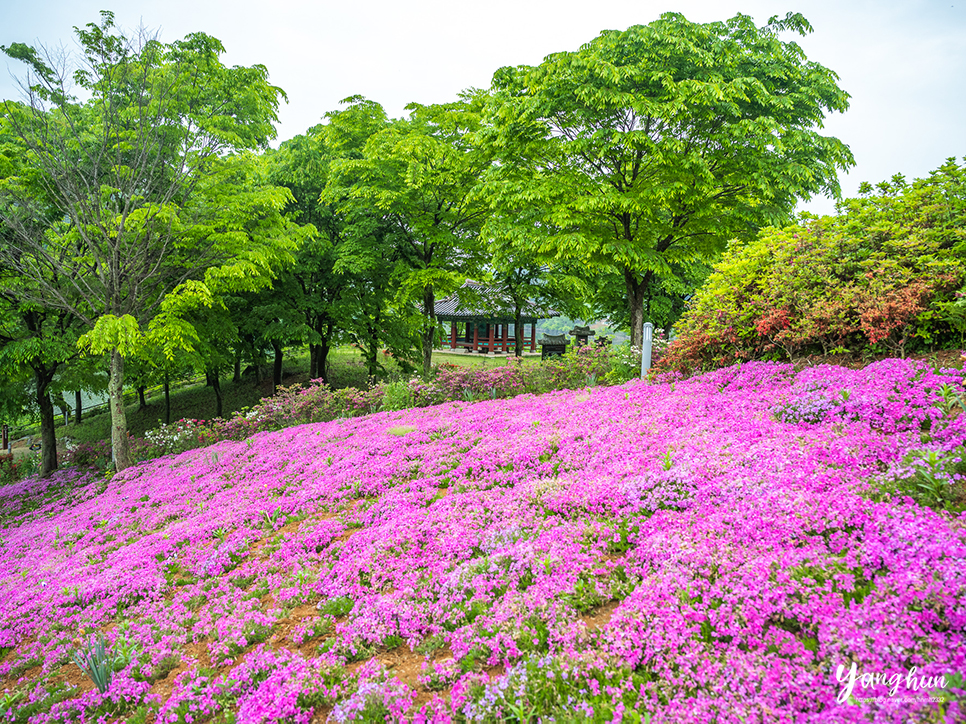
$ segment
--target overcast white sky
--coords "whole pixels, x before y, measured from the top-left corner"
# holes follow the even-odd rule
[[[798,40],[809,58],[839,73],[841,86],[852,96],[850,111],[828,118],[825,131],[850,145],[858,163],[842,181],[844,195],[854,195],[860,181],[878,182],[900,172],[911,178],[925,175],[950,156],[966,156],[966,0],[662,0],[490,0],[484,3],[455,0],[329,0],[130,0],[110,6],[108,0],[0,0],[0,42],[74,46],[72,27],[98,21],[101,8],[114,10],[119,26],[157,28],[168,43],[196,30],[215,36],[226,45],[226,64],[265,64],[273,82],[287,92],[290,102],[280,110],[279,140],[302,133],[346,97],[358,93],[383,104],[391,116],[401,115],[407,102],[433,103],[451,101],[462,88],[487,87],[494,70],[506,65],[535,64],[552,51],[574,50],[604,30],[651,22],[663,12],[675,11],[698,23],[726,19],[741,11],[763,25],[771,15],[800,11],[816,29],[812,35]],[[20,98],[10,74],[22,74],[23,66],[2,56],[0,60],[0,98]],[[832,213],[832,202],[818,198],[805,207],[817,213]]]

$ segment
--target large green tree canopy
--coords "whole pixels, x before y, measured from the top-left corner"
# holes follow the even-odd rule
[[[485,191],[494,212],[488,220],[489,232],[538,249],[545,259],[570,259],[623,276],[634,344],[639,343],[645,294],[659,276],[662,288],[685,293],[689,266],[712,259],[730,238],[751,238],[758,228],[781,221],[793,209],[797,199],[820,193],[839,195],[836,171],[854,163],[847,145],[819,133],[826,112],[847,110],[848,98],[831,70],[807,60],[799,45],[779,39],[782,32],[810,33],[811,27],[801,15],[790,14],[758,28],[749,16],[739,15],[725,22],[698,24],[670,12],[651,24],[602,33],[577,51],[549,55],[541,65],[502,68],[495,75],[481,140],[499,159],[490,169]]]
[[[387,122],[384,128],[368,137],[360,158],[344,158],[334,164],[323,200],[339,202],[343,214],[376,212],[400,241],[406,264],[405,272],[398,276],[399,291],[396,300],[400,307],[418,303],[422,316],[415,324],[421,328],[424,374],[429,374],[436,333],[435,304],[436,294],[446,294],[458,287],[466,275],[474,274],[480,267],[483,252],[478,235],[488,208],[473,192],[492,160],[489,149],[473,143],[474,134],[478,132],[484,96],[472,91],[453,103],[426,106],[414,103],[407,106],[408,118]],[[365,109],[370,102],[353,97],[354,105]]]
[[[285,318],[289,343],[308,342],[310,349],[310,375],[327,379],[327,354],[337,340],[351,340],[362,349],[370,377],[380,373],[379,351],[387,347],[398,360],[411,355],[412,343],[408,319],[391,304],[401,276],[407,271],[400,249],[403,239],[378,206],[353,199],[357,184],[364,184],[365,153],[369,140],[391,125],[380,104],[353,96],[343,109],[325,114],[325,122],[282,144],[271,157],[275,182],[290,189],[296,201],[286,211],[300,222],[311,222],[320,233],[298,250],[296,263],[285,271],[275,283],[273,299],[277,319]],[[355,165],[360,175],[343,167],[329,185],[331,166]]]

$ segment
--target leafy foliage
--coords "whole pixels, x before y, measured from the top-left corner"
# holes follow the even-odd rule
[[[115,658],[113,654],[108,654],[103,634],[96,637],[92,637],[73,655],[73,659],[77,666],[83,670],[95,684],[102,694],[110,687],[114,670]]]
[[[693,300],[679,327],[665,364],[678,368],[695,368],[728,363],[742,359],[796,357],[815,352],[824,353],[878,351],[903,356],[910,347],[954,346],[963,340],[958,311],[966,273],[966,169],[950,159],[927,178],[908,183],[899,175],[873,189],[865,184],[862,197],[842,202],[835,217],[806,217],[790,227],[764,229],[750,245],[733,244]]]
[[[76,28],[80,57],[62,59],[54,52],[15,43],[3,50],[32,69],[24,82],[25,103],[3,103],[2,131],[23,148],[23,160],[0,182],[0,216],[12,242],[0,246],[0,262],[35,285],[23,298],[47,308],[68,312],[91,329],[84,341],[93,350],[110,352],[111,374],[110,386],[114,455],[120,470],[130,464],[123,404],[124,357],[138,351],[146,325],[157,316],[165,297],[187,282],[233,288],[266,286],[274,268],[289,260],[298,235],[279,213],[290,197],[287,191],[256,182],[246,151],[264,147],[273,134],[281,90],[269,84],[264,66],[226,68],[219,60],[224,48],[218,40],[199,32],[168,45],[142,33],[129,37],[115,27],[113,14],[103,11],[100,23]],[[189,332],[184,324],[175,324],[171,339]],[[61,282],[71,287],[71,295],[60,291]]]
[[[633,344],[640,343],[642,305],[648,300],[689,294],[688,284],[721,249],[727,238],[751,236],[756,229],[784,218],[798,198],[817,193],[839,194],[835,171],[853,164],[847,146],[816,131],[827,112],[846,110],[848,95],[837,86],[834,72],[806,59],[799,45],[778,39],[781,32],[809,33],[812,29],[802,15],[792,14],[758,28],[749,16],[738,15],[726,22],[698,24],[670,12],[648,25],[604,32],[577,51],[552,54],[539,66],[500,69],[495,75],[481,140],[500,160],[488,170],[486,192],[494,212],[487,222],[487,232],[536,248],[547,261],[572,260],[622,279]]]
[[[423,375],[429,375],[436,334],[434,299],[453,290],[482,263],[479,233],[487,206],[472,192],[493,158],[490,149],[473,143],[474,134],[480,129],[483,95],[473,92],[452,103],[428,106],[414,103],[407,106],[409,118],[384,123],[382,128],[368,137],[357,158],[345,157],[332,165],[330,178],[322,199],[338,203],[343,214],[371,225],[371,211],[375,211],[387,226],[396,262],[394,303],[401,309],[409,310],[410,324],[421,333]],[[370,107],[372,102],[353,97],[354,112]],[[362,115],[368,125],[372,116]]]

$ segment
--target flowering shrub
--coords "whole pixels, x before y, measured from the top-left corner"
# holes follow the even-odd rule
[[[62,465],[104,469],[111,460],[111,447],[108,441],[99,441],[91,443],[83,443],[77,444],[67,441],[65,445],[65,449],[59,460]]]
[[[624,344],[613,347],[610,352],[610,369],[605,376],[605,381],[609,384],[621,384],[639,376],[642,362],[642,351],[640,347]],[[665,354],[668,346],[668,340],[663,329],[655,329],[653,333],[651,358],[652,366],[657,364]]]
[[[961,230],[966,213],[966,166],[951,158],[926,178],[907,183],[900,175],[873,188],[865,183],[860,197],[843,201],[835,216],[805,218],[785,228],[764,228],[754,242],[729,247],[676,326],[677,336],[662,364],[668,369],[688,370],[705,369],[751,359],[795,359],[815,353],[828,354],[873,352],[904,356],[909,349],[947,348],[962,343],[963,321],[959,295],[966,290],[966,258],[961,242]]]
[[[691,378],[445,404],[307,424],[152,460],[106,478],[73,470],[0,488],[0,648],[0,691],[7,719],[26,721],[96,720],[106,712],[132,720],[151,710],[157,720],[306,721],[321,715],[344,721],[560,720],[743,721],[963,721],[966,690],[957,674],[966,668],[966,537],[962,516],[923,506],[887,482],[927,474],[959,485],[966,415],[946,409],[942,385],[962,386],[962,373],[890,359],[858,371],[827,366],[796,373],[790,365],[754,362]],[[47,689],[75,650],[73,639],[101,630],[111,651],[129,651],[107,694]],[[408,685],[385,662],[387,656],[417,664],[441,648],[447,657]],[[844,401],[818,416],[784,420],[775,410],[800,409],[815,397]]]
[[[33,474],[38,470],[38,455],[27,455],[23,456],[18,460],[11,454],[6,454],[0,454],[0,485],[11,483]]]
[[[156,447],[160,454],[179,453],[199,446],[205,427],[205,421],[194,419],[181,419],[174,423],[161,426],[154,430],[146,431],[145,436],[148,442]]]
[[[31,452],[18,457],[12,454],[0,454],[0,486],[14,483],[34,475],[40,470],[40,454]]]
[[[74,466],[79,468],[106,471],[114,468],[110,441],[98,441],[91,443],[75,443],[65,439],[64,451],[59,457],[59,463],[63,466]],[[160,444],[151,440],[152,433],[148,433],[144,440],[129,434],[129,441],[132,458],[138,462],[150,459],[174,450],[183,451],[198,446],[197,435],[190,442],[186,436],[179,446],[169,447],[164,441],[164,431],[155,436],[161,439]]]

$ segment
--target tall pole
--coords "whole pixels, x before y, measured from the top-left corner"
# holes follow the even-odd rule
[[[653,333],[653,324],[650,322],[644,322],[642,330],[642,352],[641,369],[640,378],[644,379],[651,366],[651,360]]]

